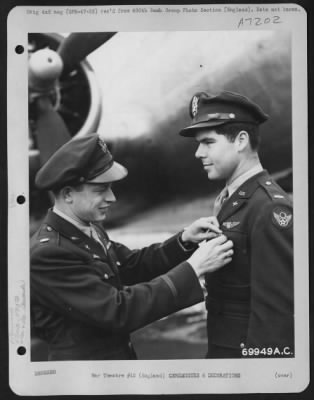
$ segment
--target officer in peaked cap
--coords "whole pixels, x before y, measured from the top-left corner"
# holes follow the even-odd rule
[[[62,146],[45,164],[39,171],[36,176],[35,182],[38,189],[55,190],[70,184],[75,186],[84,183],[108,183],[120,180],[127,176],[127,169],[120,164],[115,162],[104,141],[96,134],[90,134],[79,138],[75,138]]]
[[[90,134],[72,139],[59,149],[40,170],[36,177],[36,184],[41,189],[52,190],[56,202],[31,240],[31,300],[32,332],[48,343],[48,360],[136,359],[130,339],[130,332],[174,312],[203,300],[203,292],[198,279],[202,274],[211,272],[231,261],[232,251],[232,242],[222,235],[217,238],[213,238],[219,230],[215,225],[212,218],[203,218],[196,221],[184,230],[161,244],[154,244],[144,249],[132,251],[123,245],[110,240],[101,223],[105,220],[108,207],[115,199],[111,184],[127,176],[127,170],[114,160],[106,145],[97,134]],[[198,249],[197,243],[205,239],[213,239]]]
[[[225,182],[225,186],[214,202],[213,214],[217,216],[222,232],[234,242],[234,256],[228,267],[205,276],[207,291],[206,305],[208,312],[208,358],[236,358],[250,356],[262,357],[267,347],[274,357],[293,357],[294,353],[293,251],[293,225],[292,204],[290,198],[263,168],[258,156],[259,136],[259,125],[268,120],[268,115],[254,102],[248,98],[237,93],[224,91],[217,94],[201,92],[195,94],[190,101],[189,110],[192,120],[191,124],[180,131],[181,136],[195,138],[198,143],[196,158],[201,161],[204,170],[210,180],[221,180]]]

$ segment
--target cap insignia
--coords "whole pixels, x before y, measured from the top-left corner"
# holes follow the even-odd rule
[[[108,149],[106,144],[99,136],[98,141],[98,143],[104,153],[107,153]]]
[[[198,96],[193,96],[191,103],[191,105],[190,112],[193,118],[197,115],[198,110],[198,106],[199,98]]]

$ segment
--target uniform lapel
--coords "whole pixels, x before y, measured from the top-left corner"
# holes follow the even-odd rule
[[[232,195],[229,199],[225,201],[217,217],[220,222],[221,223],[234,214],[241,208],[246,205],[249,199],[255,191],[259,185],[258,181],[262,176],[268,175],[267,171],[263,171],[250,178],[239,187]]]
[[[247,202],[247,199],[239,196],[237,191],[224,203],[218,215],[218,220],[222,222],[235,213]]]
[[[58,215],[51,210],[49,210],[46,218],[44,222],[62,235],[70,239],[74,243],[80,247],[84,248],[92,252],[93,254],[102,259],[108,259],[100,243],[97,243],[93,238],[89,237],[85,234],[79,229],[75,226]]]

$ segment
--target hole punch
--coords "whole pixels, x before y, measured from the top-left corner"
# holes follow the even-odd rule
[[[26,196],[20,195],[17,197],[17,203],[20,204],[24,204],[26,200],[25,197]]]
[[[17,353],[20,355],[25,355],[26,353],[26,348],[24,346],[20,346],[19,348],[18,346]]]
[[[15,52],[18,54],[23,54],[24,50],[24,47],[21,45],[17,45],[15,48]]]

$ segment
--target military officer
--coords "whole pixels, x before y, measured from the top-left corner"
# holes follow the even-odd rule
[[[293,247],[293,212],[290,198],[262,167],[258,156],[259,126],[269,118],[258,105],[246,97],[236,93],[225,91],[217,94],[201,92],[195,94],[190,103],[191,125],[183,129],[180,134],[186,137],[194,137],[199,144],[195,155],[201,162],[205,172],[210,180],[224,180],[225,187],[215,201],[214,210],[224,234],[234,242],[234,255],[231,263],[225,268],[205,276],[208,293],[206,303],[208,314],[208,358],[231,358],[259,356],[272,356],[292,357],[294,352]]]
[[[111,184],[127,176],[127,170],[114,160],[106,145],[97,134],[89,134],[83,137],[72,139],[59,149],[37,173],[36,182],[38,188],[53,191],[55,203],[31,241],[31,311],[33,331],[48,343],[50,360],[135,359],[136,355],[130,341],[131,332],[167,315],[203,300],[203,292],[198,278],[206,272],[211,272],[231,261],[233,243],[223,235],[213,238],[219,230],[212,218],[203,218],[194,222],[183,231],[163,243],[132,251],[122,244],[111,241],[101,224],[105,219],[108,208],[115,199]],[[198,248],[197,243],[204,239],[213,239]]]

